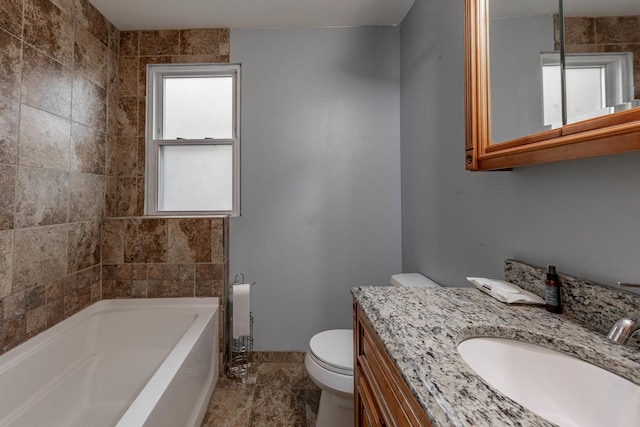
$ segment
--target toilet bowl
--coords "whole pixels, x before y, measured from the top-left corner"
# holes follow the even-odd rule
[[[353,399],[354,382],[353,371],[353,331],[349,329],[338,329],[320,332],[312,337],[309,344],[309,349],[305,357],[305,367],[310,378],[321,390],[321,397],[316,422],[316,427],[350,427],[354,424]],[[441,287],[439,285],[423,275],[414,273],[403,273],[392,276],[390,281],[393,286],[414,287]]]

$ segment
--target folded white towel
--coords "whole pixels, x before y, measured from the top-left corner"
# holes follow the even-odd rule
[[[473,284],[482,291],[502,302],[510,304],[514,303],[523,304],[545,304],[545,302],[542,298],[511,283],[501,280],[473,277],[467,277],[467,280]]]

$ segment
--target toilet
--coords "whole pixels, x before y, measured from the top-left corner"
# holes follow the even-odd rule
[[[349,329],[338,329],[320,332],[312,337],[309,344],[309,349],[305,357],[305,367],[310,378],[322,390],[316,423],[316,427],[352,427],[354,422],[353,399],[354,382],[353,361],[353,331]],[[413,287],[441,287],[437,283],[419,273],[403,273],[393,275],[390,281],[392,286]]]

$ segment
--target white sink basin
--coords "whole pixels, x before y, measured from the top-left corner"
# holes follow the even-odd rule
[[[617,375],[566,354],[528,343],[506,339],[484,338],[470,338],[460,343],[457,348],[465,362],[488,383],[503,394],[544,418],[560,426],[583,427],[599,427],[606,426],[635,427],[640,426],[640,386],[633,383]]]

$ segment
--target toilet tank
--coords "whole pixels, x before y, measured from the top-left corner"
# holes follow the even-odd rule
[[[392,286],[407,287],[442,287],[439,284],[426,277],[421,274],[417,273],[403,273],[392,275],[390,281]]]

